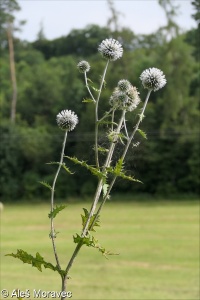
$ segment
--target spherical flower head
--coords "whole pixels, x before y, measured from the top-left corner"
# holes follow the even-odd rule
[[[78,70],[82,73],[88,72],[90,69],[90,64],[86,61],[82,60],[84,61],[80,61],[77,65]]]
[[[136,88],[137,87],[133,87],[130,83],[130,87],[128,91],[126,92],[122,92],[119,88],[118,86],[114,91],[110,98],[109,102],[111,106],[112,106],[116,109],[129,111],[133,111],[137,107],[140,102],[140,99],[139,94]]]
[[[156,91],[160,89],[165,86],[166,82],[167,82],[165,76],[162,71],[158,69],[153,67],[154,68],[151,68],[144,70],[140,76],[140,78],[144,87],[150,90]]]
[[[123,49],[122,46],[117,40],[110,38],[111,39],[107,39],[103,40],[101,44],[99,45],[98,50],[104,58],[105,58],[111,61],[114,61],[122,57],[123,53]]]
[[[124,92],[128,92],[130,90],[131,86],[131,83],[127,80],[123,79],[118,82],[118,87],[120,91]]]
[[[138,105],[141,101],[139,96],[139,92],[138,92],[136,87],[131,86],[131,89],[127,92],[128,100],[126,104],[125,102],[125,107],[127,111],[132,111],[137,108]]]
[[[58,125],[60,129],[68,131],[72,131],[76,126],[78,122],[78,117],[73,111],[69,110],[63,110],[56,116],[56,120]]]
[[[123,103],[126,102],[128,97],[127,97],[126,93],[122,92],[117,86],[112,94],[109,101],[110,105],[116,108],[120,108]]]

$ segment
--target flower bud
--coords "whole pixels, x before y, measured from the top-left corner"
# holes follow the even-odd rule
[[[80,61],[77,65],[78,70],[82,73],[88,72],[90,69],[90,64],[86,61],[82,60],[84,61]]]

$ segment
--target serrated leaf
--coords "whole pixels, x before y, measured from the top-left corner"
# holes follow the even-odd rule
[[[109,185],[110,184],[105,184],[107,183],[103,184],[103,197],[105,197],[107,193]],[[109,196],[106,197],[109,198]]]
[[[43,257],[37,252],[35,257],[29,254],[25,251],[21,249],[18,249],[16,254],[10,253],[12,254],[7,254],[4,256],[9,256],[20,259],[23,263],[31,264],[32,266],[37,268],[41,273],[42,271],[42,265],[46,268],[50,269],[54,271],[56,271],[61,274],[67,273],[63,270],[60,270],[57,265],[56,267],[50,263],[45,261]]]
[[[83,101],[81,102],[86,103],[94,103],[94,100],[92,99],[83,99]]]
[[[147,136],[145,132],[140,129],[136,130],[140,133],[143,138],[147,139]]]
[[[93,86],[90,87],[95,91],[98,92],[101,91]]]
[[[52,188],[49,183],[48,183],[44,181],[39,181],[39,183],[51,190],[52,190]]]
[[[78,164],[86,168],[87,169],[94,175],[101,179],[105,179],[106,177],[107,176],[103,173],[97,168],[93,166],[89,165],[84,161],[80,161],[75,157],[64,156],[67,158],[72,161],[76,164]]]
[[[99,152],[108,152],[109,150],[103,147],[99,147],[97,148]]]
[[[60,162],[50,162],[46,164],[55,165],[61,165],[62,168],[68,173],[72,175],[75,174],[69,170],[70,169],[66,167],[65,163],[60,164]]]
[[[85,245],[89,247],[92,246],[92,239],[91,241],[90,236],[81,237],[80,235],[76,234],[76,236],[73,236],[74,242],[75,243],[82,243],[80,244]]]
[[[99,219],[99,215],[96,220],[96,214],[94,214],[91,218],[89,224],[88,229],[89,227],[89,231],[95,231],[94,227],[97,226],[97,227],[101,226],[99,224],[100,220]],[[83,228],[84,228],[87,222],[89,215],[89,213],[87,209],[83,208],[84,214],[83,216],[81,213],[82,223]],[[95,221],[93,225],[93,223],[94,219]]]
[[[62,205],[58,206],[55,207],[57,208],[53,208],[53,211],[48,214],[48,217],[51,218],[55,218],[58,213],[66,207],[66,205]]]
[[[126,180],[142,183],[140,180],[134,178],[134,177],[126,175],[124,171],[123,170],[123,160],[121,157],[116,164],[115,168],[109,167],[105,170],[108,170],[106,171],[118,177],[120,177]]]
[[[118,125],[116,122],[108,121],[101,120],[103,121],[100,120],[96,123],[101,124],[105,124],[110,125],[110,124],[114,125]]]

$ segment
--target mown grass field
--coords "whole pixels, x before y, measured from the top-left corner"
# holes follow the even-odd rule
[[[95,234],[101,244],[108,250],[120,253],[120,255],[112,256],[107,260],[95,249],[83,247],[71,271],[71,278],[68,289],[72,292],[72,299],[112,299],[163,300],[195,300],[199,299],[199,205],[197,201],[178,202],[174,201],[144,202],[116,202],[114,200],[105,205],[101,220],[101,226]],[[6,205],[1,215],[1,277],[0,288],[12,291],[17,288],[21,290],[29,289],[32,294],[33,289],[47,291],[60,291],[60,279],[58,274],[49,270],[45,270],[41,273],[31,266],[11,257],[4,257],[8,253],[16,253],[16,249],[22,249],[33,255],[38,251],[46,260],[54,263],[51,244],[49,237],[49,221],[48,216],[49,208],[48,204],[16,205]],[[75,246],[72,239],[72,235],[80,232],[82,207],[89,207],[88,203],[72,203],[54,219],[56,230],[60,232],[57,238],[57,248],[63,268],[66,264]]]

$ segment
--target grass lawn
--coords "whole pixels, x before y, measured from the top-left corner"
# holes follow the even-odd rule
[[[105,205],[101,220],[101,226],[94,235],[105,248],[120,255],[110,256],[107,261],[96,249],[82,248],[71,270],[68,288],[72,293],[72,299],[103,299],[168,300],[199,300],[199,203],[194,201],[180,202],[173,201],[145,202],[115,202],[115,198]],[[8,253],[16,253],[16,249],[22,249],[33,255],[38,251],[47,261],[54,263],[51,242],[49,235],[50,228],[48,216],[49,208],[47,204],[20,204],[16,205],[6,205],[1,215],[1,274],[0,289],[7,289],[11,292],[17,288],[23,291],[30,290],[32,300],[33,289],[47,291],[60,291],[60,279],[57,273],[50,270],[45,270],[41,273],[35,268],[11,257],[4,257]],[[57,248],[62,266],[64,268],[75,246],[73,242],[72,235],[80,232],[81,225],[80,216],[83,207],[89,208],[89,203],[72,203],[54,219],[56,230],[60,232],[57,238]]]

